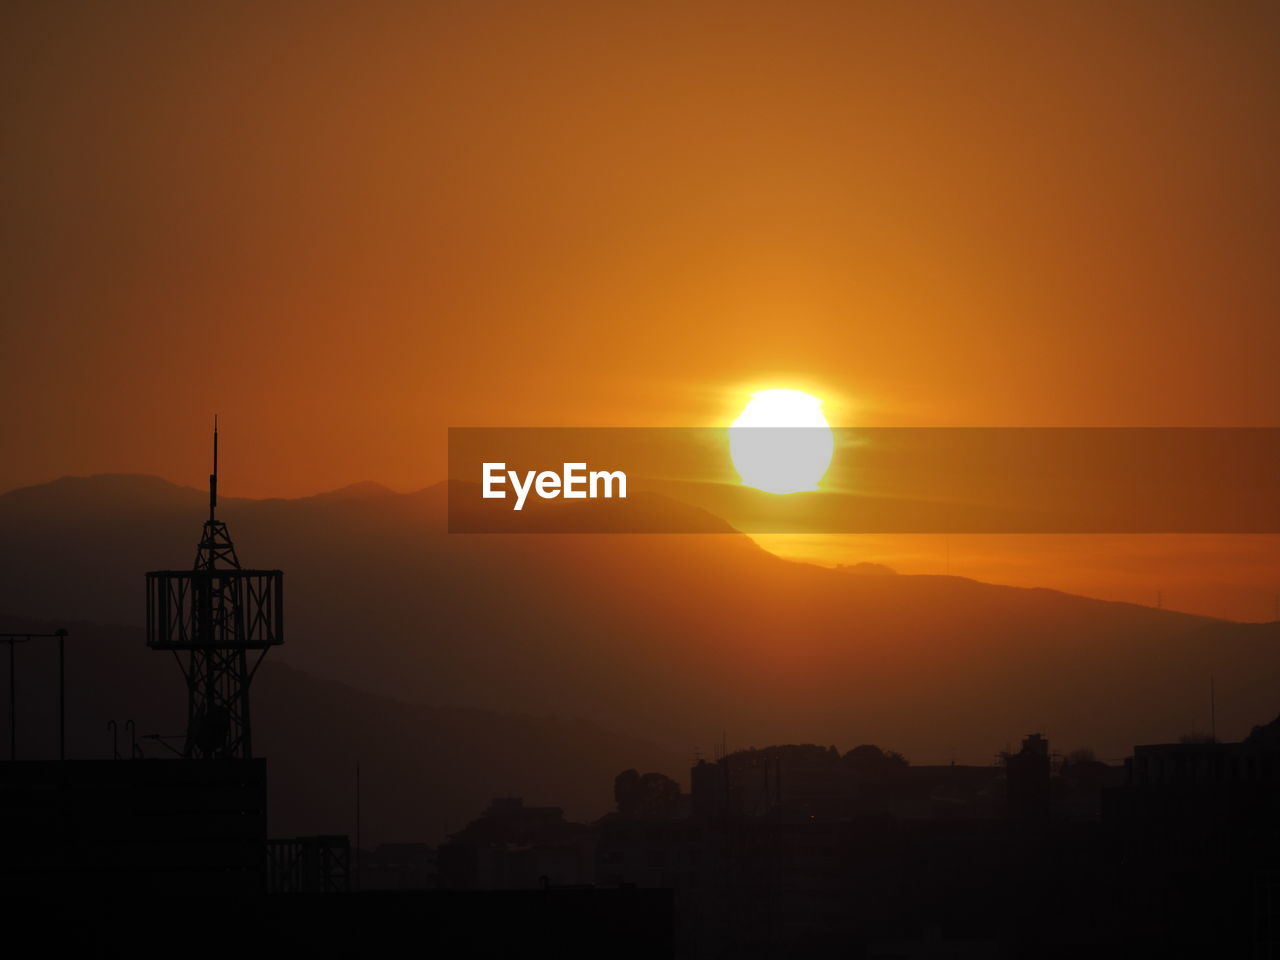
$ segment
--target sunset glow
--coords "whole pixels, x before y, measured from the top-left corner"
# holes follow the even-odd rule
[[[467,2],[42,3],[0,3],[6,141],[0,293],[0,886],[13,904],[0,944],[54,943],[80,954],[299,952],[386,955],[405,942],[462,943],[485,956],[523,956],[549,944],[559,960],[985,956],[1280,956],[1280,388],[1280,2],[705,0],[693,3]]]

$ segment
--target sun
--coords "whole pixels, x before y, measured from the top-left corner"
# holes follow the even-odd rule
[[[754,392],[739,416],[729,427],[730,455],[743,484],[771,493],[782,494],[816,490],[830,463],[834,447],[833,433],[822,411],[822,401],[817,397],[791,389],[769,389]]]

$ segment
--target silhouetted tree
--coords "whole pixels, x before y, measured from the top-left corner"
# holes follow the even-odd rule
[[[865,575],[893,575],[898,573],[895,569],[882,563],[864,561],[852,564],[837,564],[836,569],[843,572]]]
[[[639,789],[639,773],[634,769],[629,769],[620,773],[615,777],[614,786],[615,803],[619,812],[625,812],[635,804]]]
[[[866,744],[855,747],[846,753],[844,759],[847,765],[857,773],[872,776],[879,776],[908,767],[908,761],[900,752],[883,750],[875,745]]]
[[[1266,724],[1254,726],[1244,742],[1261,745],[1280,743],[1280,716]]]

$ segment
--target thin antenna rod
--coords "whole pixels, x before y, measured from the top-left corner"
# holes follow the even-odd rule
[[[357,759],[355,770],[355,888],[359,891],[361,873],[360,866],[361,844],[361,788],[360,761]]]
[[[211,523],[215,520],[215,515],[217,499],[218,446],[218,436],[217,415],[215,414],[214,420],[213,443],[213,468],[210,478],[210,514],[209,519]]]
[[[1215,678],[1211,673],[1211,691],[1211,737],[1216,744],[1216,709]]]

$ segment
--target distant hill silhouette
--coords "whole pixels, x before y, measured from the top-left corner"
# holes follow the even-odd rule
[[[1103,758],[1122,757],[1135,742],[1166,742],[1209,725],[1208,676],[1216,675],[1218,736],[1239,738],[1280,707],[1271,681],[1280,666],[1280,625],[1239,624],[1144,607],[938,576],[859,576],[779,559],[740,535],[450,535],[445,532],[446,485],[415,492],[257,501],[224,499],[221,507],[245,564],[286,570],[287,644],[268,658],[385,698],[513,713],[568,713],[660,743],[683,756],[726,732],[731,746],[785,741],[888,744],[919,761],[984,760],[1032,729],[1043,729],[1062,750],[1089,745]],[[69,478],[0,495],[0,609],[39,618],[139,624],[143,614],[143,570],[190,565],[207,495],[148,477]],[[654,496],[631,510],[692,509]],[[271,737],[264,704],[258,741]]]
[[[269,758],[270,828],[274,836],[354,831],[354,769],[361,761],[363,841],[436,841],[464,825],[495,796],[514,795],[563,806],[571,818],[592,819],[611,809],[613,776],[630,762],[679,769],[683,756],[573,718],[567,706],[558,716],[524,716],[467,708],[410,704],[364,693],[336,681],[318,679],[270,658],[263,662],[252,689],[255,752]],[[174,755],[150,734],[166,735],[173,749],[181,750],[185,716],[185,687],[173,658],[146,650],[140,629],[69,622],[67,646],[67,751],[70,758],[111,757],[113,740],[107,721],[117,720],[116,749],[127,759],[132,747],[126,720],[135,722],[138,745],[148,758]],[[19,759],[50,759],[57,756],[57,645],[35,640],[17,649]],[[48,632],[59,625],[0,615],[3,629]],[[3,707],[3,752],[7,758],[8,702]]]
[[[362,481],[344,486],[335,490],[314,495],[303,499],[322,500],[355,499],[369,499],[394,495],[393,491],[381,484],[370,481]]]

